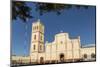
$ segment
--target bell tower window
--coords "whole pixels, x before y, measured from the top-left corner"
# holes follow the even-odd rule
[[[41,35],[41,39],[42,41],[42,37]]]
[[[33,47],[34,51],[35,49],[35,44]]]
[[[36,35],[34,35],[34,40],[36,40]]]
[[[42,45],[40,45],[40,50],[42,50]]]
[[[38,30],[38,25],[37,28]]]
[[[61,44],[63,44],[63,41],[61,41]]]

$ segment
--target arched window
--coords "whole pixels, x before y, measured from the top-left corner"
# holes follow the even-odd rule
[[[38,25],[37,28],[38,30]]]
[[[36,27],[35,25],[35,29],[36,31]]]
[[[96,56],[93,52],[91,55],[91,58],[96,58]]]
[[[84,58],[87,58],[87,54],[84,54]]]
[[[42,50],[42,45],[40,45],[40,50]]]
[[[41,35],[41,39],[42,41],[42,37]]]
[[[63,44],[63,41],[61,41],[61,44]]]
[[[34,40],[36,40],[36,35],[34,35]]]
[[[35,45],[33,45],[33,49],[35,50]]]

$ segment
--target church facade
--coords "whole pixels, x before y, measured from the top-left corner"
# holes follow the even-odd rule
[[[54,40],[54,41],[49,43],[49,42],[46,41],[46,43],[44,43],[44,31],[45,27],[44,26],[40,21],[40,20],[37,21],[32,24],[31,42],[30,49],[30,55],[26,57],[18,56],[12,56],[12,59],[10,59],[16,63],[24,63],[39,64],[54,63],[66,62],[70,62],[85,61],[92,60],[96,60],[95,47],[96,46],[86,47],[81,47],[81,45],[80,36],[79,36],[72,38],[70,37],[68,33],[62,32],[59,33],[55,35]]]

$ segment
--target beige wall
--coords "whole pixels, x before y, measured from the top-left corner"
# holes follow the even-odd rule
[[[81,58],[84,58],[84,54],[87,54],[87,59],[91,59],[91,54],[93,54],[91,53],[96,54],[95,51],[95,47],[87,47],[89,48],[85,47],[83,48],[81,48]]]
[[[12,56],[12,60],[17,62],[18,63],[29,63],[30,61],[30,57],[28,56]]]
[[[51,43],[50,43],[48,44],[47,44],[45,48],[46,56],[46,60],[51,60]]]
[[[79,39],[72,39],[72,48],[73,58],[75,59],[79,59],[80,57],[80,44]]]
[[[72,58],[77,59],[81,58],[80,57],[80,53],[79,55],[80,51],[80,38],[75,39],[71,39],[69,38],[67,33],[60,33],[56,35],[55,34],[55,38],[54,42],[48,43],[46,43],[46,59],[49,60],[49,59],[54,60],[60,60],[60,54],[64,54],[64,58],[67,59],[74,59]]]

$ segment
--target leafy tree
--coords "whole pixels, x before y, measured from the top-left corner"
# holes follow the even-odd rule
[[[36,3],[36,10],[38,10],[41,16],[42,15],[45,13],[50,12],[56,12],[58,16],[60,13],[61,15],[61,11],[65,9],[68,9],[72,7],[72,5],[68,5],[67,3],[67,5],[63,4],[59,4],[51,3]]]
[[[58,16],[59,15],[60,15],[62,11],[66,9],[67,10],[71,8],[73,6],[74,6],[78,9],[80,9],[80,7],[84,7],[86,10],[88,7],[89,6],[81,5],[73,5],[65,4],[51,3],[36,3],[36,10],[38,10],[41,16],[42,15],[45,13],[50,12],[56,12]]]
[[[56,14],[59,15],[63,12],[62,11],[66,9],[67,10],[71,8],[73,6],[74,6],[78,9],[80,9],[80,7],[84,7],[86,10],[88,7],[89,6],[81,5],[82,6],[78,5],[74,5],[64,4],[50,3],[43,3],[37,2],[39,3],[32,3],[35,4],[36,10],[37,11],[39,11],[39,14],[42,15],[45,13],[52,12],[58,13]],[[28,19],[33,18],[33,17],[30,12],[31,12],[32,8],[31,8],[28,6],[27,6],[26,2],[22,1],[24,2],[20,1],[12,1],[12,19],[15,20],[18,18],[19,18],[24,21],[26,21]]]
[[[28,20],[26,19],[32,18],[30,11],[31,11],[31,8],[27,6],[25,2],[23,2],[13,1],[12,4],[12,19],[15,20],[18,18],[22,19],[24,21]]]

